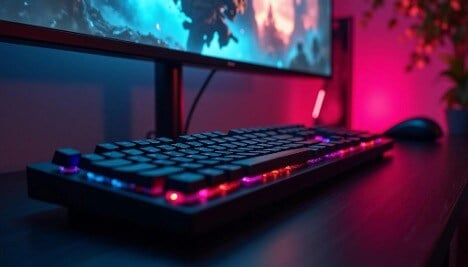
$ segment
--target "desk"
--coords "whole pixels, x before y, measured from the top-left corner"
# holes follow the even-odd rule
[[[44,265],[148,266],[206,265],[231,266],[405,266],[438,265],[446,259],[450,242],[466,195],[466,186],[468,179],[468,138],[446,138],[434,143],[396,143],[394,149],[387,154],[383,161],[371,166],[354,170],[318,187],[303,192],[285,201],[235,223],[224,231],[203,237],[199,240],[183,240],[160,237],[134,225],[122,223],[110,223],[100,219],[70,223],[65,208],[26,198],[25,172],[0,175],[0,266]]]

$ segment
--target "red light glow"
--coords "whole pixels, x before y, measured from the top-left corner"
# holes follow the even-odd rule
[[[182,204],[185,202],[185,198],[183,194],[175,191],[169,190],[171,191],[167,191],[165,195],[165,199],[170,203],[176,205]]]
[[[204,188],[194,193],[190,193],[188,194],[176,191],[170,190],[165,193],[165,198],[168,203],[175,205],[189,205],[203,203],[211,199],[224,196],[228,193],[236,190],[240,188],[241,184],[247,187],[258,183],[259,182],[266,183],[280,178],[287,177],[294,170],[302,167],[306,165],[306,163],[302,164],[288,166],[259,175],[252,177],[245,177],[240,180],[228,182],[212,187]]]
[[[232,192],[240,187],[240,181],[231,181],[233,182],[228,182],[212,187],[204,188],[194,193],[185,193],[172,190],[166,191],[165,198],[168,203],[175,205],[190,205],[195,204],[204,203],[209,200],[218,197],[225,196],[228,192]]]
[[[178,194],[174,192],[175,193],[172,193],[169,195],[169,199],[172,201],[178,201],[176,200],[180,197],[179,196]]]
[[[363,148],[365,148],[370,147],[375,145],[375,143],[372,139],[372,141],[365,142],[361,142],[360,146]]]

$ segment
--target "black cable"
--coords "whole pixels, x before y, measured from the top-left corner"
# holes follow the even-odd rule
[[[212,69],[207,77],[204,82],[194,100],[192,104],[186,120],[184,130],[184,134],[187,134],[189,129],[192,117],[196,107],[200,99],[208,85],[212,78],[216,72],[216,70],[214,69]]]

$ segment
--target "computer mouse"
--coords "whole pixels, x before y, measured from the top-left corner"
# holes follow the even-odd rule
[[[383,135],[397,139],[417,140],[424,141],[429,141],[434,140],[442,136],[442,130],[438,123],[433,120],[429,118],[423,117],[414,117],[405,120],[393,126],[383,133],[385,134]]]

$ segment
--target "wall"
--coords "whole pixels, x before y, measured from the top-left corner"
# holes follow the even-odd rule
[[[150,62],[97,55],[4,43],[0,43],[0,150],[0,173],[25,169],[26,163],[50,160],[56,147],[72,146],[84,152],[91,152],[98,142],[143,138],[147,131],[154,129],[154,117],[153,64]],[[322,82],[311,79],[287,78],[283,76],[255,75],[220,71],[216,74],[203,97],[194,115],[190,132],[198,132],[214,130],[227,130],[231,128],[290,123],[310,123],[310,114],[317,90]],[[185,96],[185,110],[188,110],[198,89],[208,73],[207,69],[184,68]]]
[[[311,114],[316,94],[322,83],[320,80],[294,78],[281,76],[259,75],[250,75],[242,73],[224,72],[218,72],[214,77],[198,105],[193,117],[190,132],[198,132],[214,130],[228,130],[234,128],[293,123],[311,124]],[[188,112],[195,96],[204,79],[208,75],[208,71],[194,68],[187,68],[185,82],[186,92],[185,111]]]
[[[27,162],[42,160],[49,160],[55,148],[72,145],[85,151],[91,151],[96,143],[105,140],[115,140],[140,135],[147,130],[147,121],[152,120],[153,101],[146,96],[152,94],[151,86],[153,79],[150,63],[125,59],[100,56],[42,48],[0,43],[0,98],[0,172],[12,171],[23,169]]]
[[[425,68],[416,70],[410,73],[405,73],[404,68],[408,62],[409,54],[412,50],[413,41],[397,41],[404,29],[405,22],[393,32],[387,28],[387,23],[394,11],[389,3],[385,8],[379,11],[366,29],[356,24],[354,32],[354,60],[353,69],[354,73],[352,107],[352,124],[354,128],[367,129],[379,132],[384,130],[400,120],[413,116],[420,115],[426,116],[436,119],[445,129],[444,106],[440,99],[444,91],[450,85],[438,76],[444,66],[436,56],[432,63]],[[334,0],[334,7],[335,16],[353,16],[356,23],[368,6],[370,1],[362,0],[355,1],[343,0]]]

